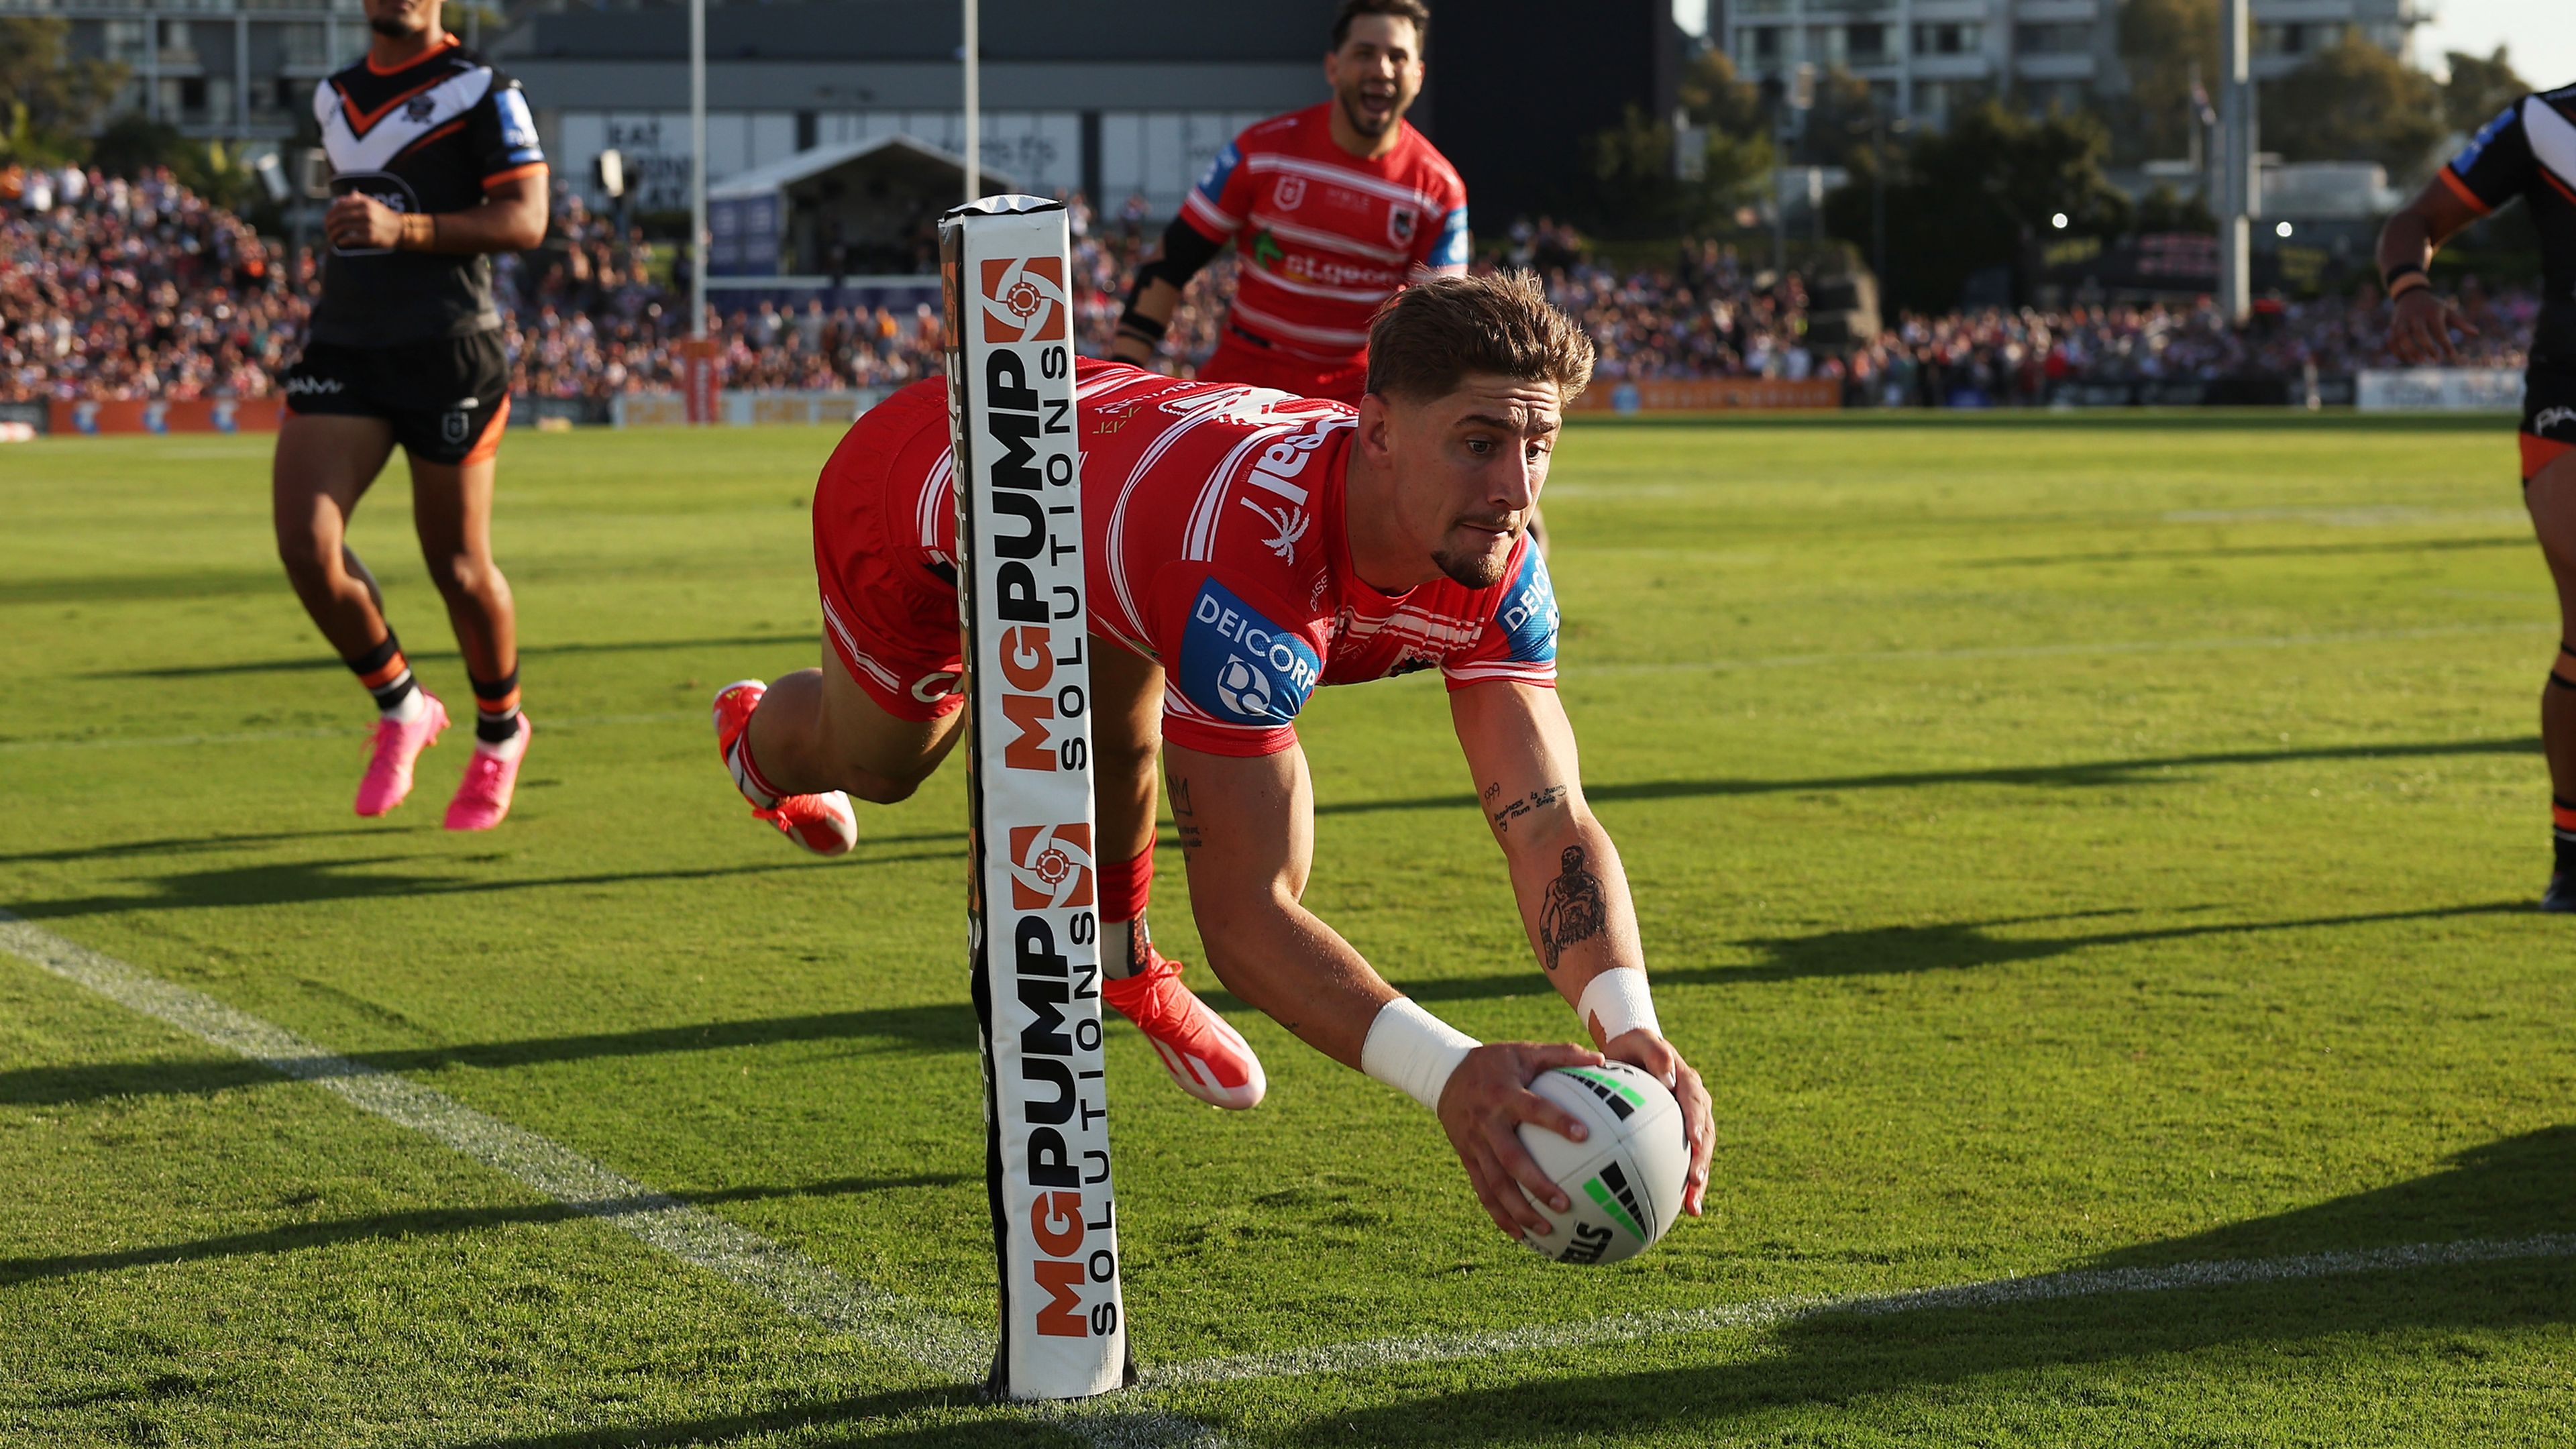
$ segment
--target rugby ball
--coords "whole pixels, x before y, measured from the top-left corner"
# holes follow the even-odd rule
[[[1579,1143],[1527,1122],[1518,1127],[1520,1139],[1544,1173],[1567,1193],[1571,1211],[1559,1215],[1543,1202],[1532,1203],[1553,1224],[1549,1234],[1522,1238],[1533,1250],[1562,1263],[1611,1264],[1636,1256],[1659,1240],[1680,1213],[1689,1157],[1679,1105],[1661,1082],[1636,1067],[1614,1061],[1604,1066],[1551,1069],[1530,1082],[1530,1089],[1564,1108],[1589,1128],[1588,1139]]]

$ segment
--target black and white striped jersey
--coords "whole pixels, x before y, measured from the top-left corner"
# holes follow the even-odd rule
[[[2439,174],[2443,183],[2473,210],[2483,216],[2518,196],[2524,197],[2538,233],[2544,282],[2542,307],[2535,325],[2529,356],[2533,372],[2576,373],[2576,86],[2524,96],[2483,126]]]
[[[314,109],[332,171],[332,195],[365,193],[396,211],[435,214],[465,211],[479,204],[485,190],[507,179],[543,172],[546,165],[530,110],[517,83],[449,35],[443,46],[403,67],[385,72],[367,58],[326,78],[316,89]],[[325,255],[322,297],[312,316],[310,336],[318,342],[364,347],[468,336],[501,325],[492,301],[488,257],[374,250],[333,249]]]

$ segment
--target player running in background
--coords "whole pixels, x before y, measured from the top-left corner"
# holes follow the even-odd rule
[[[2554,581],[2562,618],[2560,649],[2542,694],[2542,739],[2553,792],[2554,867],[2541,907],[2552,912],[2576,912],[2576,86],[2521,98],[2484,126],[2415,199],[2391,217],[2378,239],[2377,260],[2394,307],[2390,345],[2403,360],[2427,364],[2456,360],[2450,333],[2477,331],[2431,287],[2426,269],[2439,247],[2464,228],[2520,195],[2538,231],[2544,274],[2543,299],[2529,352],[2519,446],[2525,503]]]
[[[318,85],[314,107],[333,175],[321,293],[301,356],[282,381],[287,404],[273,463],[274,518],[280,556],[305,609],[381,710],[355,811],[382,816],[409,795],[416,759],[449,724],[444,706],[415,682],[371,574],[344,542],[349,517],[398,444],[409,457],[416,533],[458,639],[477,705],[477,745],[444,820],[448,829],[489,829],[506,815],[531,731],[520,711],[514,605],[489,543],[496,454],[508,413],[508,374],[487,254],[539,245],[547,217],[547,170],[528,105],[513,82],[441,28],[438,0],[364,0],[372,38],[368,56]]]
[[[1181,382],[1114,362],[1076,365],[1090,623],[1104,999],[1140,1026],[1184,1091],[1224,1107],[1251,1107],[1265,1091],[1259,1060],[1153,948],[1145,923],[1161,755],[1209,961],[1228,988],[1321,1052],[1414,1096],[1437,1114],[1489,1214],[1508,1235],[1547,1230],[1530,1201],[1565,1202],[1517,1141],[1521,1121],[1565,1132],[1572,1120],[1526,1087],[1540,1070],[1598,1059],[1572,1045],[1476,1044],[1391,989],[1347,942],[1300,903],[1312,863],[1312,788],[1294,721],[1312,689],[1436,667],[1445,675],[1454,727],[1503,854],[1528,940],[1602,1053],[1648,1070],[1676,1090],[1693,1150],[1686,1205],[1698,1212],[1711,1144],[1709,1099],[1697,1076],[1662,1037],[1650,1001],[1635,913],[1616,849],[1583,800],[1572,730],[1553,689],[1558,616],[1547,571],[1523,529],[1545,479],[1563,407],[1589,380],[1592,345],[1527,277],[1437,279],[1402,293],[1374,323],[1367,393],[1357,408],[1236,386]],[[961,715],[954,483],[944,383],[932,379],[906,388],[858,420],[824,469],[815,494],[815,544],[826,636],[821,669],[726,687],[714,703],[719,751],[754,812],[811,847],[835,854],[856,834],[845,792],[886,804],[909,797],[958,740]]]
[[[1420,276],[1463,274],[1470,254],[1465,186],[1450,163],[1403,116],[1422,88],[1429,10],[1418,0],[1342,0],[1324,65],[1332,99],[1249,127],[1218,154],[1165,234],[1159,254],[1140,268],[1111,355],[1149,367],[1190,279],[1231,240],[1240,261],[1236,293],[1216,351],[1198,373],[1200,380],[1244,383],[1357,405],[1366,382],[1368,321],[1391,295]]]

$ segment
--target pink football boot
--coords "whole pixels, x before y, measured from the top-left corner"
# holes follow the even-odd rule
[[[417,718],[405,724],[381,717],[371,731],[371,759],[355,800],[355,813],[362,817],[380,817],[400,805],[412,790],[415,764],[420,753],[435,743],[450,721],[439,699],[422,690],[423,709]]]

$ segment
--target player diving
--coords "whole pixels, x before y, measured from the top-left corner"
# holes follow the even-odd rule
[[[1526,533],[1568,405],[1590,379],[1592,344],[1529,277],[1436,278],[1396,296],[1372,323],[1368,389],[1357,407],[1248,387],[1177,380],[1113,361],[1076,365],[1093,666],[1097,877],[1105,999],[1143,1031],[1182,1090],[1224,1108],[1251,1108],[1267,1090],[1258,1057],[1153,946],[1147,921],[1161,762],[1208,962],[1227,989],[1327,1056],[1409,1094],[1435,1113],[1495,1226],[1515,1238],[1549,1231],[1533,1200],[1566,1205],[1515,1135],[1524,1121],[1580,1141],[1582,1128],[1527,1084],[1553,1067],[1626,1061],[1668,1085],[1682,1105],[1691,1158],[1684,1205],[1699,1212],[1712,1142],[1710,1102],[1697,1074],[1660,1032],[1629,887],[1614,843],[1584,802],[1573,730],[1554,690],[1558,613],[1546,567]],[[851,798],[901,802],[937,768],[962,733],[953,461],[943,380],[905,388],[857,420],[823,470],[814,495],[814,540],[825,632],[820,668],[726,686],[713,703],[718,750],[755,816],[817,854],[846,852],[857,838]],[[1527,1042],[1477,1043],[1391,988],[1341,936],[1301,904],[1313,857],[1313,788],[1294,724],[1312,690],[1433,668],[1443,672],[1453,724],[1540,965],[1599,1049]]]

